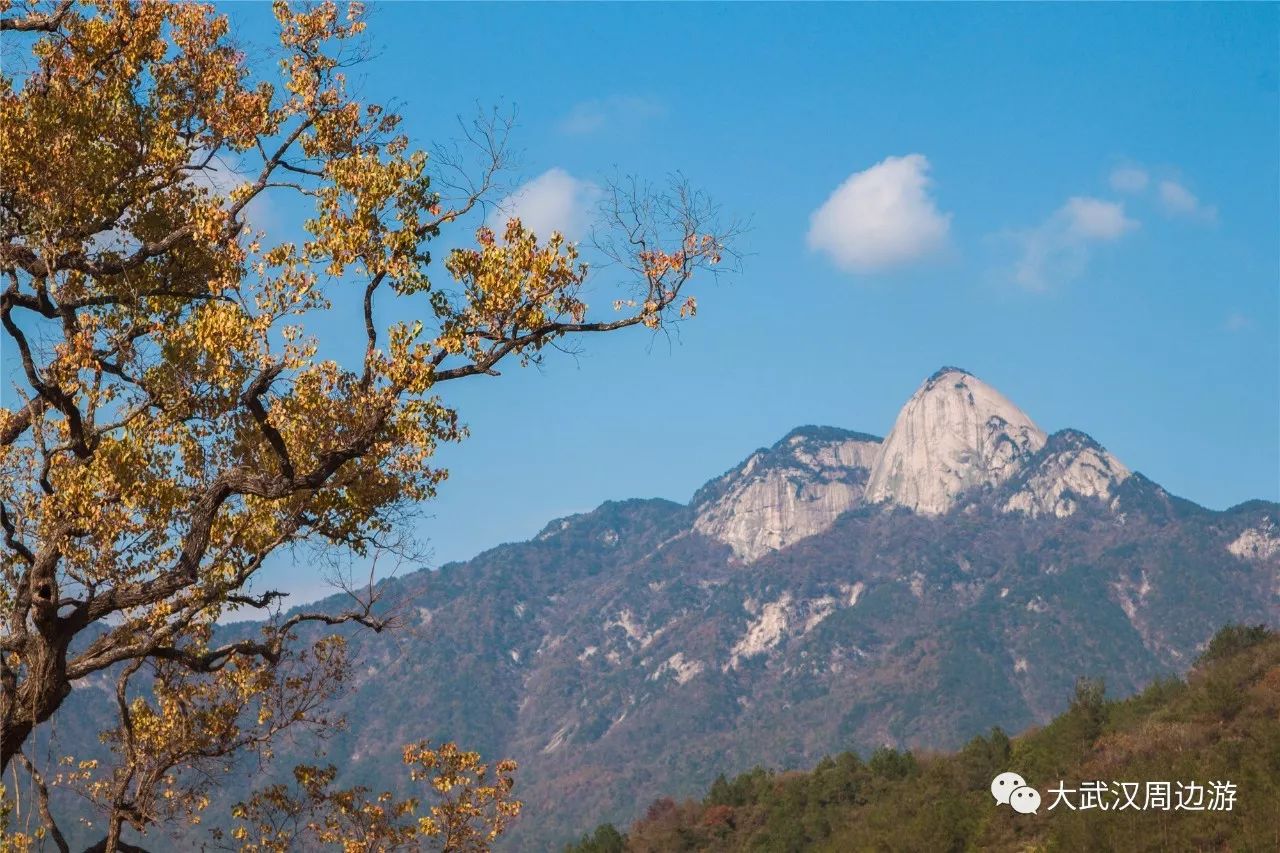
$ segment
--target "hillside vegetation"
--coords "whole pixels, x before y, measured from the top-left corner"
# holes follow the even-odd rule
[[[625,835],[611,825],[600,826],[565,853],[604,853],[699,850],[934,851],[991,850],[1030,851],[1103,851],[1280,850],[1280,633],[1260,627],[1227,627],[1216,635],[1185,680],[1162,679],[1129,700],[1106,701],[1100,681],[1081,678],[1069,709],[1047,725],[1011,739],[997,729],[952,754],[916,754],[881,748],[865,759],[848,752],[824,759],[810,771],[781,773],[759,768],[730,780],[720,776],[702,801],[657,800]],[[1201,812],[1178,808],[1176,792],[1169,809],[1145,809],[1146,782],[1209,784],[1214,781],[1235,783],[1236,798],[1229,808],[1208,809],[1212,799],[1206,794]],[[1002,771],[1016,771],[1041,793],[1044,802],[1037,814],[1020,814],[996,804],[989,790],[992,778]],[[1067,796],[1074,810],[1049,793],[1051,788],[1077,789],[1100,780],[1112,791],[1099,799],[1109,808],[1085,808],[1081,794]],[[1122,782],[1141,783],[1136,808],[1115,809],[1124,800]]]

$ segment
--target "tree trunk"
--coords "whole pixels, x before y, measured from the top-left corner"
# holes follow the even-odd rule
[[[66,648],[51,648],[40,640],[32,640],[21,654],[24,672],[20,687],[11,671],[7,671],[0,693],[0,774],[8,770],[11,759],[19,753],[36,726],[48,720],[56,711],[71,692],[71,685],[66,676]]]

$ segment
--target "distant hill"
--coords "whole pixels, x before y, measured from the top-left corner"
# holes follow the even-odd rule
[[[1257,851],[1280,849],[1280,635],[1261,628],[1234,627],[1222,630],[1186,680],[1161,679],[1133,698],[1107,702],[1093,682],[1082,682],[1069,709],[1049,724],[1012,740],[999,730],[973,739],[960,751],[946,755],[878,750],[866,760],[850,752],[823,759],[812,771],[783,773],[757,769],[729,780],[720,775],[700,801],[660,799],[625,834],[606,824],[567,849],[567,853],[673,853],[680,851],[934,851],[992,850],[1165,851],[1218,850]],[[996,802],[988,788],[1003,771],[1017,771],[1043,798],[1037,814],[1022,814]],[[1147,781],[1171,783],[1167,809],[1157,785],[1148,795]],[[1085,786],[1104,781],[1107,793],[1081,794]],[[1081,808],[1093,801],[1108,808]]]
[[[1221,625],[1280,621],[1280,505],[1257,500],[1218,513],[1171,495],[1078,430],[1047,434],[1000,393],[965,371],[946,367],[913,393],[886,438],[830,427],[800,427],[708,483],[685,505],[663,500],[623,500],[552,522],[530,541],[501,545],[468,561],[403,575],[382,585],[383,601],[403,616],[398,632],[351,634],[354,683],[338,707],[351,724],[326,742],[282,742],[275,767],[251,775],[259,783],[322,751],[341,771],[340,783],[385,786],[399,764],[399,744],[420,738],[457,741],[490,757],[514,757],[525,813],[504,843],[509,850],[553,850],[601,821],[629,824],[657,797],[701,793],[721,773],[733,775],[752,767],[802,768],[838,751],[954,749],[995,725],[1015,733],[1063,712],[1079,675],[1103,677],[1113,696],[1126,697],[1189,668]],[[111,681],[105,676],[78,685],[57,720],[58,754],[94,755]],[[246,791],[230,779],[226,802],[208,809],[206,828]],[[257,630],[241,624],[223,629],[227,635]]]

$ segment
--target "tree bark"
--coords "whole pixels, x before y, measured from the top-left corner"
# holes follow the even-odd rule
[[[19,753],[36,726],[48,720],[69,696],[72,688],[66,673],[66,648],[51,648],[41,642],[33,655],[25,648],[21,656],[26,670],[20,688],[15,689],[15,680],[8,672],[0,689],[0,773],[8,770],[11,760]],[[27,643],[28,648],[36,643]]]

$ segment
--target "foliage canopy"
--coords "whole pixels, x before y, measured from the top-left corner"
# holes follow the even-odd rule
[[[343,679],[342,649],[290,650],[293,629],[305,622],[355,622],[380,631],[388,624],[368,589],[346,613],[277,615],[280,592],[254,589],[253,580],[273,553],[307,544],[364,557],[402,546],[400,521],[447,476],[431,459],[439,445],[465,436],[457,413],[440,394],[448,381],[495,374],[502,361],[533,362],[577,335],[642,325],[655,330],[697,310],[685,283],[732,251],[707,199],[680,183],[667,195],[633,182],[611,187],[597,246],[620,275],[612,312],[590,310],[582,295],[589,271],[576,246],[555,233],[538,237],[515,219],[448,253],[443,276],[429,277],[429,242],[484,209],[505,164],[506,122],[495,116],[466,125],[463,147],[433,158],[412,147],[395,114],[349,93],[344,69],[361,59],[362,7],[276,2],[278,69],[255,66],[230,37],[228,21],[210,6],[154,0],[0,1],[4,72],[0,76],[0,318],[11,399],[0,411],[0,768],[30,764],[22,749],[83,678],[114,677],[119,726],[107,734],[120,762],[110,773],[74,772],[110,814],[111,840],[125,821],[141,829],[181,806],[198,810],[204,794],[174,776],[199,763],[206,772],[240,749],[264,750],[280,727],[328,723],[317,710]],[[212,626],[229,612],[248,608],[272,616],[260,636],[217,644]],[[331,335],[361,342],[355,359],[333,357],[316,331]],[[306,205],[298,221],[277,221]]]

